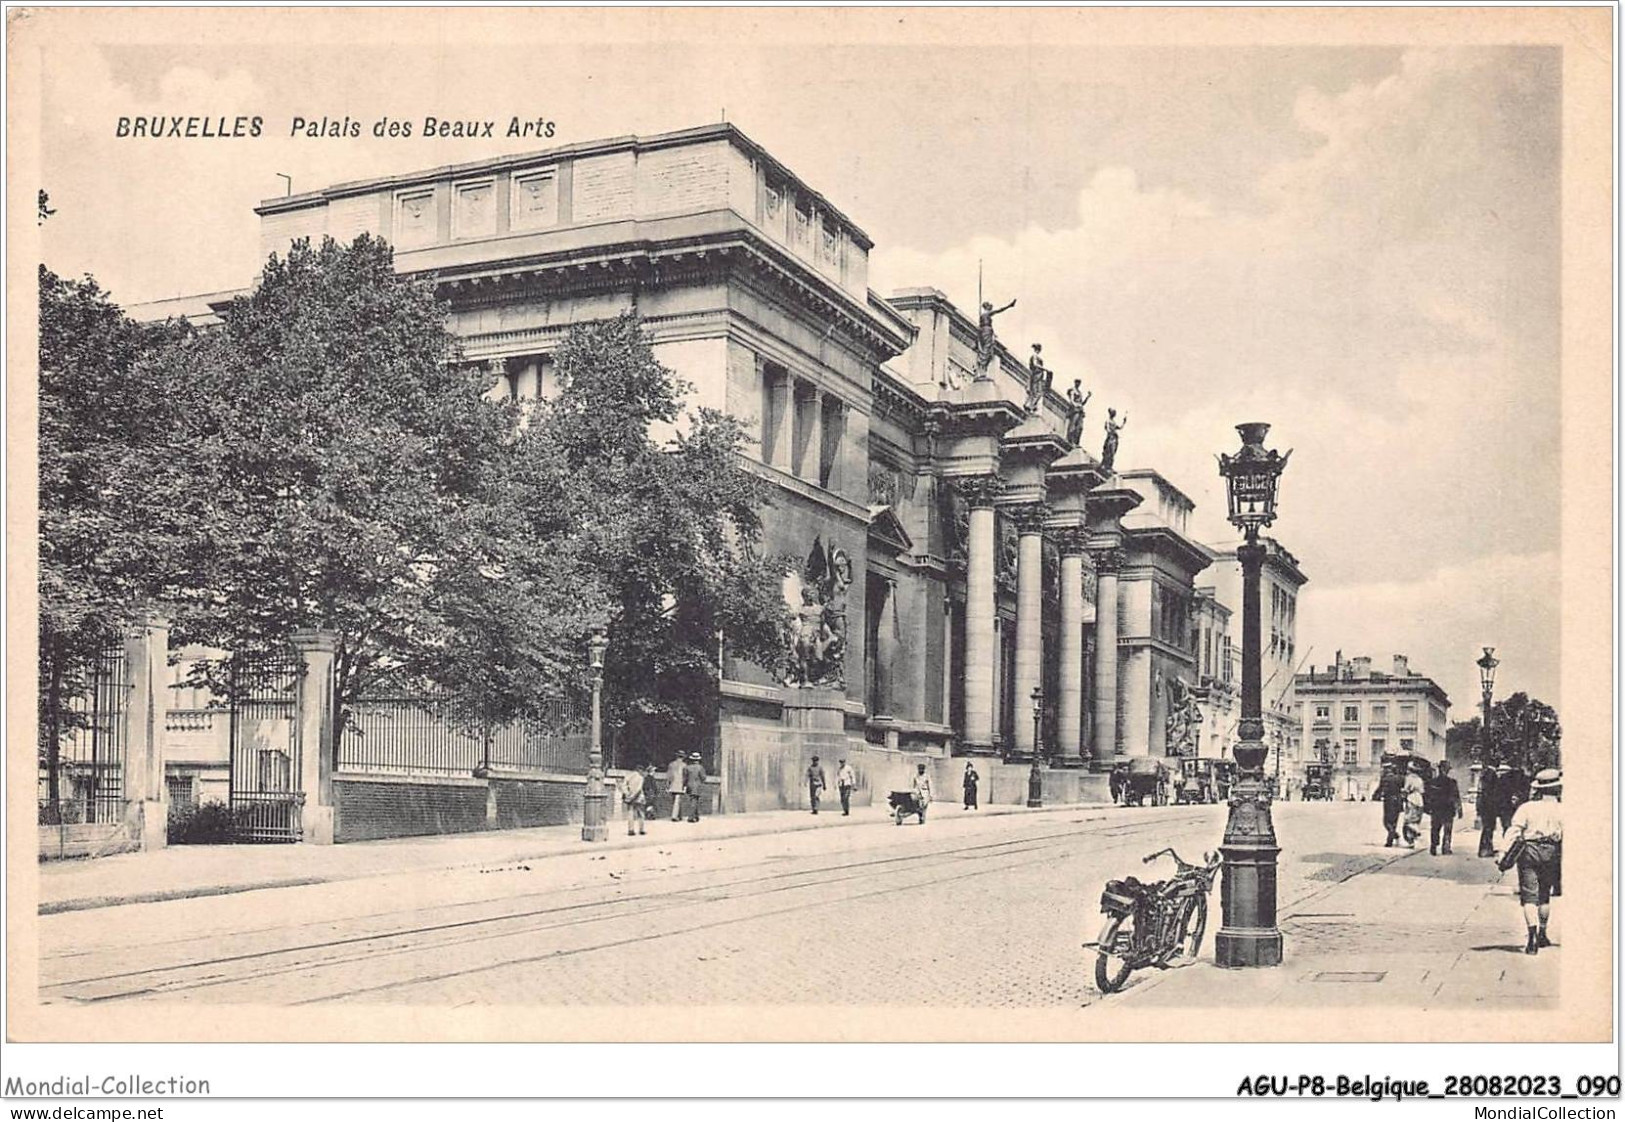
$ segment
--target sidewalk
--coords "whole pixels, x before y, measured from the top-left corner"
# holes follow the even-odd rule
[[[1554,901],[1552,939],[1559,944],[1532,957],[1523,954],[1524,932],[1514,874],[1501,875],[1492,860],[1477,858],[1471,845],[1447,857],[1431,857],[1425,847],[1393,854],[1376,846],[1365,870],[1340,880],[1336,866],[1318,874],[1277,907],[1285,940],[1285,962],[1275,969],[1221,970],[1213,962],[1213,939],[1220,922],[1219,893],[1215,889],[1202,957],[1188,967],[1151,972],[1131,982],[1120,1000],[1142,1007],[1308,1007],[1341,1008],[1394,1005],[1412,1009],[1555,1009],[1560,979],[1563,900]]]
[[[173,846],[160,851],[39,864],[39,915],[131,904],[353,880],[421,871],[500,866],[573,854],[843,827],[893,825],[885,806],[855,808],[850,818],[828,812],[815,816],[802,809],[713,816],[694,823],[652,819],[647,836],[627,837],[622,820],[611,822],[607,842],[583,843],[580,824],[351,843],[330,846],[274,845]],[[1066,812],[1100,808],[1095,804],[1072,804],[1032,809],[1014,805],[987,806],[978,813],[983,817]]]

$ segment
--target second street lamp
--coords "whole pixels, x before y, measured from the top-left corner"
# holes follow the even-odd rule
[[[1494,647],[1485,646],[1482,657],[1475,662],[1480,670],[1482,718],[1479,740],[1475,747],[1469,796],[1475,808],[1474,828],[1482,829],[1482,824],[1477,815],[1478,793],[1481,787],[1484,768],[1493,767],[1491,731],[1493,686],[1499,661],[1494,656]]]
[[[1040,768],[1041,754],[1041,735],[1043,696],[1043,689],[1036,685],[1032,691],[1034,734],[1027,806],[1034,808],[1042,806],[1042,776]]]
[[[1259,541],[1259,531],[1274,522],[1279,477],[1290,457],[1262,447],[1270,425],[1256,422],[1236,425],[1244,446],[1234,455],[1219,455],[1220,470],[1228,485],[1229,521],[1244,532],[1245,541],[1236,551],[1243,573],[1242,665],[1240,737],[1232,752],[1240,773],[1232,794],[1223,844],[1222,925],[1215,939],[1215,960],[1220,967],[1276,966],[1282,962],[1283,940],[1276,918],[1277,847],[1263,771],[1266,755],[1261,698],[1260,576],[1267,548]]]
[[[591,719],[588,770],[583,811],[582,840],[591,842],[608,840],[607,807],[608,795],[604,787],[601,729],[601,699],[604,674],[604,663],[608,642],[607,637],[602,630],[594,630],[589,643],[591,682]]]

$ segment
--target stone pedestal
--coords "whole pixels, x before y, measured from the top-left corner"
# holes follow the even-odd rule
[[[167,788],[165,782],[165,726],[169,699],[168,678],[169,620],[156,614],[146,614],[137,623],[124,642],[124,661],[130,687],[121,730],[124,747],[123,781],[126,804],[124,816],[127,831],[144,851],[164,848],[167,844]]]
[[[1238,783],[1221,852],[1224,862],[1221,890],[1222,925],[1215,938],[1215,963],[1226,968],[1279,966],[1283,956],[1283,937],[1276,920],[1278,847],[1275,842],[1269,804],[1260,780],[1250,779]]]
[[[301,820],[302,841],[312,844],[333,844],[335,835],[333,777],[335,746],[333,739],[334,710],[336,702],[333,670],[337,639],[336,633],[323,630],[304,630],[290,636],[290,641],[304,662],[295,697],[295,730],[299,759],[299,780],[302,797]]]

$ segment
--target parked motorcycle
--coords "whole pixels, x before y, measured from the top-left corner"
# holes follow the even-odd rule
[[[1120,990],[1134,969],[1149,967],[1165,968],[1197,957],[1205,934],[1208,908],[1207,900],[1222,860],[1217,852],[1206,853],[1204,865],[1187,864],[1170,846],[1144,858],[1146,864],[1168,854],[1176,862],[1176,874],[1167,880],[1146,884],[1133,877],[1109,881],[1101,897],[1101,910],[1107,918],[1096,942],[1097,956],[1095,968],[1096,987],[1104,994]]]

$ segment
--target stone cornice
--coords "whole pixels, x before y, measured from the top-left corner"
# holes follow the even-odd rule
[[[843,497],[811,484],[787,472],[739,453],[737,462],[747,471],[776,485],[783,490],[819,505],[840,516],[867,527],[870,518],[867,508]]]
[[[534,235],[501,239],[472,246],[438,246],[399,255],[402,272],[425,272],[456,308],[492,307],[536,297],[553,299],[566,294],[591,294],[725,278],[735,271],[754,280],[775,295],[807,310],[817,320],[840,324],[877,362],[903,353],[913,339],[730,211],[711,211],[674,220],[629,221],[591,229],[600,237],[581,245]],[[494,245],[498,255],[466,259],[473,249],[490,252]]]
[[[1026,417],[1014,403],[997,399],[983,402],[933,402],[928,406],[927,417],[936,424],[938,433],[944,436],[990,436],[1002,438],[1005,433],[1021,424]]]
[[[1148,526],[1133,528],[1125,528],[1123,532],[1126,546],[1131,549],[1144,551],[1167,558],[1193,574],[1207,567],[1214,559],[1212,552],[1203,546],[1169,528],[1161,526]]]

